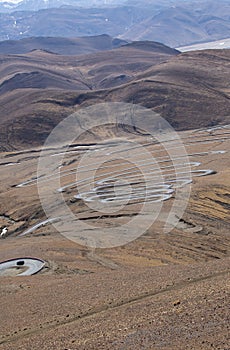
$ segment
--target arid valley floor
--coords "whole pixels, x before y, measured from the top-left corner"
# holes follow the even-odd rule
[[[156,220],[143,236],[123,246],[104,249],[92,249],[79,245],[63,236],[49,223],[45,223],[46,218],[39,200],[36,178],[40,148],[36,148],[14,152],[2,152],[0,156],[0,174],[1,178],[0,197],[0,226],[9,228],[6,236],[0,240],[0,251],[1,261],[14,258],[33,257],[45,260],[46,264],[40,273],[29,277],[9,276],[0,276],[0,313],[1,317],[0,350],[54,349],[59,350],[88,350],[92,349],[139,350],[186,350],[229,350],[229,329],[230,253],[229,219],[230,190],[229,125],[217,127],[178,132],[187,150],[192,170],[192,182],[191,193],[187,209],[175,228],[171,232],[163,233],[161,220]],[[135,214],[140,203],[127,204],[118,215],[106,215],[99,217],[77,196],[76,187],[72,183],[80,154],[90,150],[95,165],[99,156],[97,152],[101,148],[117,151],[118,145],[109,141],[95,145],[79,146],[67,151],[60,173],[68,175],[62,177],[61,186],[66,202],[76,217],[93,225],[98,224],[102,229],[122,224]],[[156,145],[149,142],[146,148],[159,159],[159,152]],[[115,173],[114,169],[99,169],[99,178],[104,179],[109,171]],[[173,196],[164,202],[163,211],[170,210],[173,200]],[[116,163],[117,174],[124,176],[123,164]],[[166,179],[170,178],[164,162],[161,167]],[[99,195],[107,199],[111,192],[103,193],[104,188],[100,188]],[[61,150],[53,149],[53,156]]]

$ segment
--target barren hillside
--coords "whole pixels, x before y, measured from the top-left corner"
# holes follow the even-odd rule
[[[230,50],[210,50],[180,54],[176,51],[160,44],[148,42],[136,42],[113,50],[78,56],[62,56],[38,50],[22,55],[0,55],[0,84],[1,98],[0,117],[3,124],[0,140],[2,149],[8,149],[25,147],[29,144],[36,145],[41,145],[54,126],[64,117],[75,111],[78,107],[106,101],[120,101],[140,104],[159,113],[164,117],[178,130],[202,127],[228,123],[230,106],[229,97],[229,82],[228,78],[230,57]]]

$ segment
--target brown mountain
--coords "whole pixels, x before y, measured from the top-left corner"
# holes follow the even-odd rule
[[[113,38],[108,35],[100,35],[96,36],[91,36],[75,38],[49,37],[36,37],[26,38],[19,40],[8,40],[0,42],[0,54],[22,54],[27,53],[34,50],[41,50],[64,55],[76,55],[92,53],[92,52],[108,50],[119,47],[123,45],[127,44],[127,41],[115,38]]]
[[[230,50],[210,50],[180,54],[176,51],[157,43],[143,42],[131,44],[109,51],[80,56],[61,56],[37,50],[25,55],[15,55],[1,56],[0,75],[0,112],[1,124],[0,139],[1,149],[21,148],[41,144],[55,125],[66,116],[75,111],[78,107],[106,101],[121,101],[140,104],[161,113],[176,129],[191,129],[229,122],[229,115],[230,103],[229,99],[230,87],[228,78],[229,72]]]

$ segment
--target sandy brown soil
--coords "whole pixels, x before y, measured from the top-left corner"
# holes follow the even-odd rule
[[[135,350],[154,349],[172,350],[180,349],[207,350],[212,349],[229,350],[229,294],[230,290],[229,201],[229,129],[225,128],[212,131],[179,133],[184,139],[188,154],[208,152],[206,155],[191,156],[191,161],[200,161],[200,169],[211,169],[215,171],[213,175],[194,178],[189,205],[183,217],[173,231],[163,235],[161,223],[157,222],[140,238],[124,246],[115,248],[90,250],[68,240],[62,236],[50,225],[44,226],[23,237],[19,237],[25,230],[46,219],[39,202],[36,186],[14,187],[36,176],[38,153],[30,151],[21,153],[1,153],[1,163],[21,161],[21,164],[8,166],[1,165],[1,186],[0,227],[7,226],[9,230],[6,238],[0,240],[0,260],[26,256],[36,257],[46,260],[47,264],[41,273],[30,277],[2,277],[0,281],[0,312],[1,316],[0,339],[0,350],[29,349],[79,350],[94,349]],[[99,217],[78,202],[69,202],[75,189],[70,189],[65,198],[75,214],[84,216],[93,223],[97,222],[102,228],[116,223],[117,217]],[[138,207],[130,206],[123,211],[129,214]],[[165,202],[165,210],[170,207],[171,199]],[[71,176],[64,179],[63,186],[71,180]],[[214,154],[210,152],[223,150],[227,153]],[[71,161],[71,155],[64,160]]]

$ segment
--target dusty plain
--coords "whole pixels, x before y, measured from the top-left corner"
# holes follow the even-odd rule
[[[37,166],[40,148],[21,151],[1,153],[0,227],[8,226],[7,236],[0,240],[0,260],[22,257],[36,257],[46,260],[46,267],[38,274],[28,277],[0,277],[0,313],[1,317],[0,338],[0,350],[28,349],[83,350],[95,349],[136,350],[148,349],[172,350],[176,349],[211,350],[229,350],[229,321],[230,264],[229,207],[230,203],[229,162],[229,126],[178,133],[184,142],[191,162],[200,162],[198,169],[213,169],[212,174],[193,178],[191,195],[187,209],[176,227],[170,233],[163,233],[161,221],[154,222],[144,235],[124,246],[107,249],[92,249],[81,246],[67,239],[55,230],[51,224],[44,225],[20,237],[25,231],[47,219],[40,205],[36,184]],[[76,216],[94,225],[98,224],[101,228],[124,223],[139,207],[140,203],[135,203],[125,206],[121,215],[96,215],[83,200],[75,200],[76,188],[70,186],[64,194],[66,202]],[[73,169],[79,161],[78,151],[66,154],[65,162],[61,171]],[[62,187],[72,182],[73,173],[62,179]],[[173,197],[164,202],[163,210],[167,211],[173,201]],[[32,184],[16,187],[22,183],[31,180]],[[154,153],[155,146],[149,145],[149,150]],[[124,170],[122,164],[118,164],[121,174]],[[93,151],[103,144],[94,146]],[[102,178],[104,173],[99,169]]]

